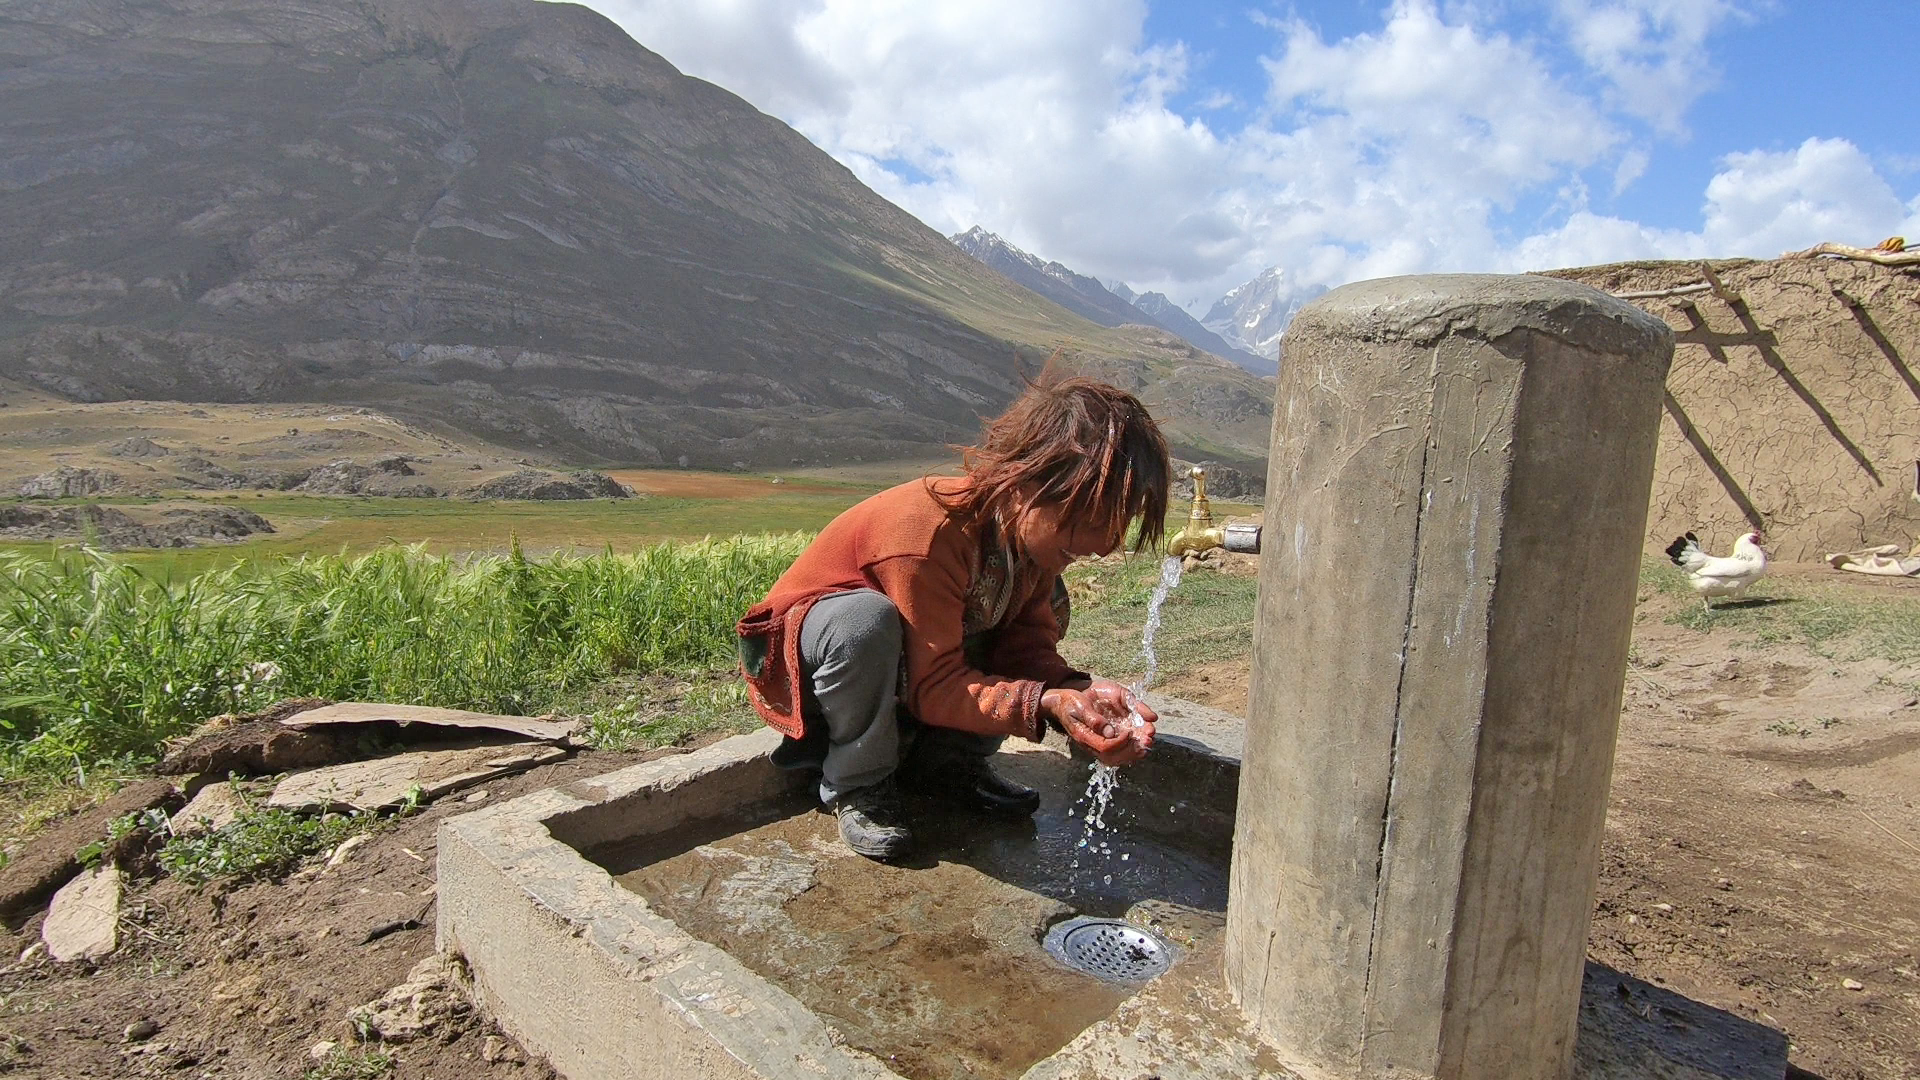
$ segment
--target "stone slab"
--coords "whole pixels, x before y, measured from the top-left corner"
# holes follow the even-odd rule
[[[174,835],[192,837],[219,830],[232,823],[246,809],[246,803],[230,783],[213,783],[203,788],[183,807],[171,815],[171,828]]]
[[[41,929],[41,936],[51,958],[57,961],[71,961],[102,958],[112,953],[118,946],[118,924],[123,886],[122,873],[115,865],[105,865],[82,873],[62,887],[55,895]]]
[[[280,721],[283,726],[295,730],[307,730],[337,725],[389,722],[405,727],[411,725],[482,731],[494,731],[549,742],[565,740],[578,726],[578,720],[562,721],[422,706],[379,703],[343,702],[293,714]]]
[[[267,802],[270,807],[299,811],[352,810],[372,811],[398,807],[416,785],[428,800],[496,777],[522,771],[563,758],[568,753],[560,748],[535,742],[450,750],[414,752],[316,769],[289,776],[277,786]]]

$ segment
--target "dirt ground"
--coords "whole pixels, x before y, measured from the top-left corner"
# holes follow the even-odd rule
[[[0,970],[0,1075],[68,1080],[147,1077],[287,1080],[318,1067],[311,1048],[323,1041],[357,1047],[349,1013],[405,981],[418,963],[434,955],[434,864],[438,823],[447,816],[476,808],[475,792],[457,793],[373,836],[335,869],[312,865],[282,882],[197,890],[167,878],[130,887],[121,948],[96,967],[29,961]],[[485,1060],[494,1027],[458,1008],[419,1039],[390,1046],[397,1080],[549,1080],[554,1074],[507,1043]],[[644,760],[653,754],[590,753],[477,788],[491,801]],[[38,940],[39,915],[0,942],[15,957]],[[127,1027],[145,1019],[159,1026],[152,1038],[129,1041]],[[362,1080],[362,1074],[341,1070],[325,1080]]]
[[[1643,600],[1628,679],[1590,950],[1595,961],[1785,1032],[1801,1080],[1895,1080],[1920,1077],[1920,707],[1920,667],[1868,659],[1836,662],[1799,646],[1757,644],[1723,628],[1704,633],[1666,622],[1679,599],[1651,594]],[[433,867],[437,823],[474,805],[458,794],[378,834],[334,869],[308,868],[282,883],[197,891],[169,880],[138,883],[129,894],[128,944],[95,969],[26,961],[0,971],[0,1073],[27,1077],[298,1078],[315,1066],[309,1049],[325,1039],[353,1046],[349,1011],[378,998],[433,953]],[[479,1018],[455,1011],[422,1038],[390,1047],[400,1080],[550,1077]],[[1167,692],[1236,711],[1246,706],[1248,663],[1243,658],[1192,671],[1163,687]],[[588,753],[485,788],[488,800],[623,766],[647,755]],[[1920,582],[1860,580],[1862,594],[1920,596]],[[38,917],[0,944],[16,957],[37,939]],[[125,1029],[143,1019],[159,1025],[151,1039],[128,1041]],[[1808,568],[1780,570],[1831,583],[1836,575]]]
[[[1920,667],[1870,659],[1835,661],[1798,646],[1751,644],[1725,629],[1706,634],[1664,621],[1680,598],[1649,595],[1641,605],[1627,683],[1589,952],[1595,961],[1787,1033],[1797,1074],[1833,1080],[1910,1080],[1920,1077],[1920,733]],[[1250,663],[1237,658],[1190,672],[1163,685],[1163,692],[1245,714]],[[1920,581],[1852,579],[1821,566],[1775,567],[1773,576],[1843,586],[1864,596],[1920,598]]]
[[[768,493],[773,479],[763,475],[736,475],[652,469],[605,469],[608,476],[642,494],[704,498],[730,498],[763,496]],[[840,494],[846,492],[844,485],[788,480],[783,477],[778,479],[788,494]]]

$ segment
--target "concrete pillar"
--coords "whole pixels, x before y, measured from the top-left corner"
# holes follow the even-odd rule
[[[1236,827],[1227,933],[1226,978],[1249,1018],[1306,1076],[1561,1080],[1569,1066],[1671,337],[1664,322],[1585,285],[1536,276],[1450,275],[1385,279],[1341,287],[1302,309],[1285,334],[1271,451],[1250,708]]]

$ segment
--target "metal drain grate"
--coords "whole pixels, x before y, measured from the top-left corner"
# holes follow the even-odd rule
[[[1070,968],[1106,981],[1141,982],[1152,979],[1168,970],[1173,960],[1173,946],[1151,933],[1119,920],[1085,917],[1076,917],[1055,925],[1046,936],[1044,947],[1052,955]]]

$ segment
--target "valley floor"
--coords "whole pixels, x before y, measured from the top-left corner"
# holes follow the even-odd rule
[[[1920,1076],[1920,769],[1920,653],[1903,634],[1920,610],[1920,582],[1849,580],[1821,567],[1780,572],[1761,601],[1704,615],[1655,570],[1642,589],[1589,952],[1597,962],[1787,1033],[1797,1076],[1842,1080]],[[472,805],[455,795],[376,833],[334,869],[317,858],[281,881],[196,889],[168,878],[142,880],[131,890],[126,946],[95,969],[27,961],[0,971],[0,1070],[28,1076],[392,1077],[546,1077],[544,1065],[526,1062],[481,1019],[450,1008],[427,1037],[353,1057],[347,1013],[401,982],[433,949],[433,861],[437,822]],[[1191,573],[1168,610],[1165,692],[1237,712],[1246,708],[1252,562]],[[1140,626],[1132,596],[1152,567],[1112,561],[1087,569],[1075,584],[1085,610],[1068,642],[1077,659],[1122,664]],[[589,752],[485,788],[487,801],[610,770],[663,750]],[[17,955],[35,939],[37,919],[0,946]],[[144,1019],[159,1025],[153,1038],[129,1042],[126,1027]],[[322,1039],[343,1044],[317,1065],[309,1050]],[[683,746],[724,732],[686,734]],[[1093,602],[1124,593],[1127,603]],[[713,722],[737,730],[740,717]]]

